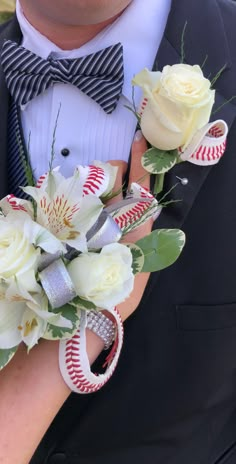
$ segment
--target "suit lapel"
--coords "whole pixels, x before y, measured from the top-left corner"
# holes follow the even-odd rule
[[[189,0],[173,0],[172,5],[165,32],[154,63],[154,70],[161,70],[167,64],[171,65],[181,62],[181,40],[185,24],[187,24],[184,39],[184,45],[185,63],[202,65],[205,62],[203,70],[205,76],[211,79],[224,67],[224,70],[220,78],[217,82],[216,102],[214,108],[223,107],[212,118],[213,120],[220,119],[224,119],[230,128],[236,116],[236,107],[231,103],[226,103],[225,99],[221,93],[221,88],[224,84],[224,72],[230,68],[231,61],[227,42],[217,1],[203,0],[199,0],[196,2],[189,2]],[[168,198],[178,202],[164,209],[156,224],[157,228],[172,228],[181,227],[186,218],[201,187],[205,181],[210,171],[214,166],[204,167],[194,165],[188,162],[184,162],[174,167],[165,177],[164,192],[168,192],[173,186],[177,184],[176,188],[172,191]],[[210,40],[208,36],[209,23],[214,24],[216,40],[212,42],[212,30]],[[184,186],[179,182],[176,176],[188,179],[188,184]]]
[[[0,164],[0,199],[7,194],[7,155],[7,127],[9,104],[9,93],[6,86],[5,82],[5,78],[1,66],[0,69],[0,93],[1,107],[0,130],[0,145],[1,149]],[[18,23],[15,16],[5,27],[5,28],[1,35],[0,42],[0,51],[4,40],[10,39],[20,43],[21,38],[21,34]]]

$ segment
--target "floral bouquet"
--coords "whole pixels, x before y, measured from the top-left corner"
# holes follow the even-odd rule
[[[215,98],[215,90],[212,88],[220,74],[215,77],[212,82],[205,78],[199,65],[178,64],[171,66],[165,66],[162,72],[150,72],[146,68],[134,77],[133,84],[143,88],[143,98],[138,116],[143,134],[152,147],[143,155],[142,162],[143,167],[149,172],[156,175],[155,193],[159,193],[163,189],[164,174],[180,162],[187,161],[196,165],[206,166],[218,163],[225,151],[228,128],[224,120],[219,120],[209,123]]]
[[[109,204],[108,200],[112,197],[117,168],[107,164],[96,162],[91,166],[78,166],[70,178],[64,178],[59,169],[52,169],[38,180],[37,185],[24,187],[23,191],[30,199],[22,199],[9,195],[0,201],[0,368],[4,367],[13,357],[20,343],[24,342],[29,351],[41,339],[69,341],[75,337],[82,320],[82,315],[87,311],[105,309],[109,311],[128,297],[132,291],[135,273],[157,271],[172,264],[179,257],[185,242],[184,233],[180,230],[156,230],[134,244],[124,244],[120,242],[126,234],[145,222],[151,217],[160,215],[161,206],[149,192],[136,183],[131,185],[131,190],[127,198],[119,202]]]

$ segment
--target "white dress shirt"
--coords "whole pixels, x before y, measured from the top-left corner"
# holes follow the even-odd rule
[[[120,17],[112,24],[106,28],[93,39],[78,49],[66,51],[61,49],[36,30],[26,19],[17,0],[16,9],[17,16],[23,36],[22,45],[26,48],[43,58],[51,57],[55,59],[82,57],[114,44],[121,42],[124,50],[124,70],[125,78],[122,94],[117,107],[111,115],[107,115],[99,105],[71,84],[58,83],[21,108],[21,112],[23,131],[26,143],[30,140],[30,153],[31,163],[36,179],[48,169],[57,115],[60,107],[60,112],[56,129],[54,166],[61,166],[62,173],[66,176],[71,175],[76,165],[81,164],[88,164],[97,159],[105,162],[111,159],[128,160],[131,146],[137,122],[135,117],[124,105],[132,106],[132,88],[131,81],[134,75],[146,66],[151,70],[164,31],[171,5],[171,0],[133,0]],[[141,97],[141,91],[135,87],[135,100],[138,107]],[[64,148],[69,149],[69,155],[65,157],[61,153]]]

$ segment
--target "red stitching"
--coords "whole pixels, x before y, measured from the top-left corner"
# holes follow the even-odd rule
[[[83,187],[83,194],[88,196],[89,192],[95,194],[97,190],[98,192],[99,190],[101,185],[102,185],[105,178],[105,174],[103,169],[99,167],[93,166],[89,166],[89,172],[86,180]]]
[[[72,382],[74,386],[82,392],[88,393],[97,391],[104,385],[114,372],[115,366],[113,368],[110,373],[108,377],[98,384],[91,383],[85,376],[80,362],[80,358],[78,355],[78,351],[80,348],[80,336],[78,332],[74,337],[66,342],[65,353],[66,351],[66,368]],[[122,325],[121,317],[120,317],[119,313],[115,307],[116,313],[120,321],[121,325]],[[77,356],[74,355],[73,352],[76,348]],[[121,335],[123,339],[123,325]],[[76,361],[74,360],[74,356],[76,357]]]

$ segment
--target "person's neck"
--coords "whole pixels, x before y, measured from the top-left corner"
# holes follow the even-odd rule
[[[33,17],[24,12],[27,19],[39,32],[45,36],[52,42],[60,48],[64,50],[70,50],[75,49],[80,47],[94,38],[98,34],[106,27],[114,22],[120,15],[119,14],[112,18],[108,20],[101,23],[92,25],[79,26],[63,25],[57,24],[50,21],[43,21],[38,17]]]

